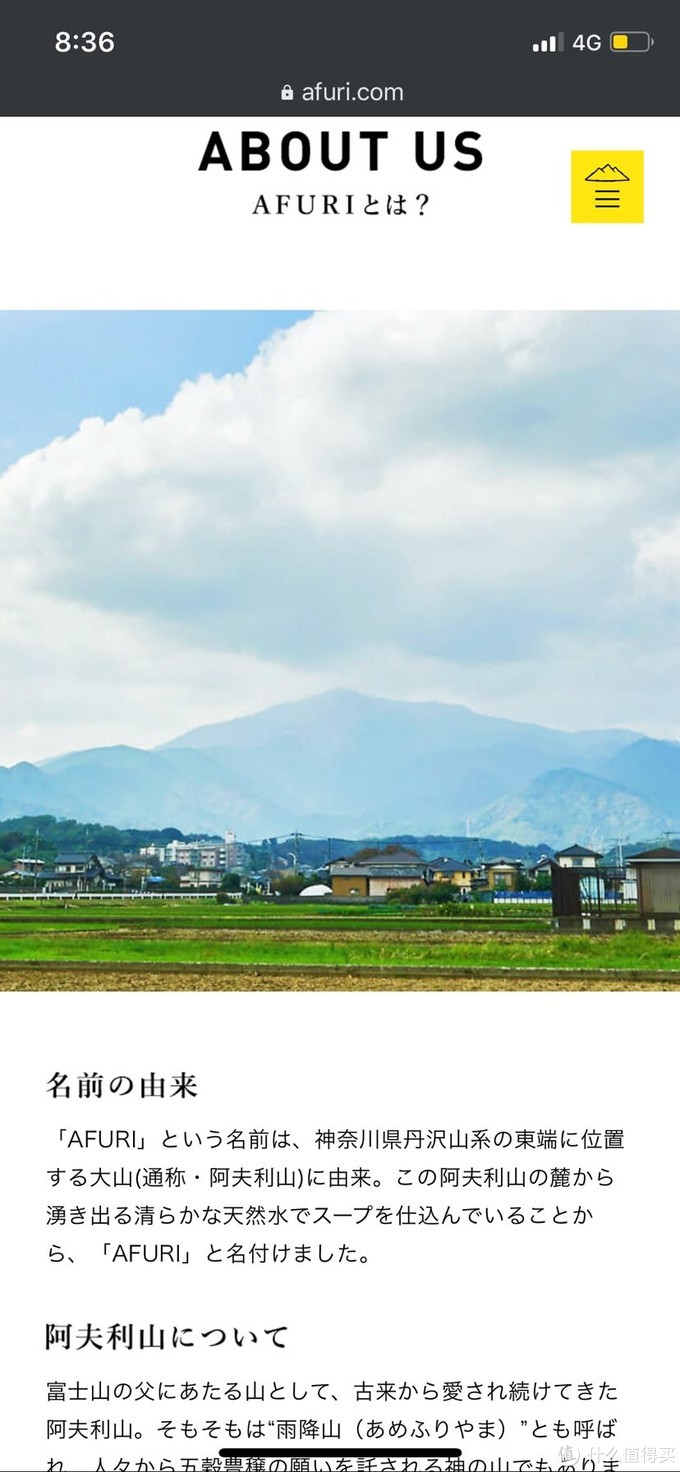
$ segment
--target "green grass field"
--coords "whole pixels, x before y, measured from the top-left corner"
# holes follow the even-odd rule
[[[211,899],[191,903],[70,901],[67,907],[45,902],[4,902],[0,907],[0,963],[46,963],[74,967],[91,964],[139,966],[341,967],[467,969],[477,972],[495,968],[630,971],[680,972],[680,937],[630,931],[604,936],[555,934],[547,914],[516,915],[487,911],[483,916],[426,914],[421,911],[350,907],[219,906]]]
[[[409,967],[529,968],[678,970],[679,954],[677,943],[673,939],[632,936],[600,937],[594,940],[578,937],[531,938],[473,937],[465,936],[433,944],[413,936],[393,942],[379,937],[353,939],[316,937],[274,939],[266,933],[247,937],[200,938],[64,936],[7,937],[0,946],[0,959],[7,961],[57,962],[72,964],[98,962],[217,966],[222,965],[332,966]]]
[[[109,901],[69,900],[66,905],[54,901],[0,900],[0,937],[16,930],[89,930],[114,926],[127,931],[150,928],[157,930],[247,930],[311,929],[328,933],[345,930],[414,931],[488,928],[502,923],[512,929],[550,930],[550,906],[490,905],[466,905],[450,912],[437,907],[384,905],[363,906],[354,904],[306,905],[255,902],[244,905],[218,905],[213,898],[190,901]]]

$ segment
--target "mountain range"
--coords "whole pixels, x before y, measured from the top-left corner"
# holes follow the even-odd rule
[[[619,839],[645,842],[680,827],[680,742],[657,740],[620,728],[572,732],[483,715],[461,705],[390,700],[340,690],[273,707],[256,714],[196,728],[152,750],[120,745],[76,751],[37,763],[0,767],[0,818],[44,812],[123,827],[178,827],[186,831],[235,830],[240,838],[252,840],[297,829],[311,834],[353,837],[399,832],[468,832],[557,847],[577,841],[601,848]]]

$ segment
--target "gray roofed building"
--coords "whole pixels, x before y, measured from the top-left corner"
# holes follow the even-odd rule
[[[432,868],[424,860],[398,854],[379,856],[364,861],[342,860],[333,861],[328,866],[331,883],[334,895],[352,898],[383,898],[390,890],[407,887],[430,881]]]
[[[114,884],[115,880],[97,854],[91,851],[65,851],[58,854],[51,869],[43,875],[45,885],[51,889],[81,890],[93,887],[104,887],[108,884]]]
[[[555,858],[559,860],[562,857],[592,857],[598,859],[602,858],[602,854],[591,849],[578,844],[574,844],[569,847],[555,853]]]
[[[555,853],[555,861],[561,868],[579,868],[594,869],[603,856],[598,852],[578,844],[574,844],[567,848]]]
[[[651,922],[662,916],[680,917],[680,851],[667,847],[659,847],[630,855],[626,862],[635,871],[640,914]]]

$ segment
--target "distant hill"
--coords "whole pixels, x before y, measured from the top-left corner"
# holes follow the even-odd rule
[[[92,851],[101,856],[111,857],[137,850],[140,846],[155,843],[164,845],[175,839],[182,841],[186,836],[173,827],[160,830],[124,830],[92,823],[80,824],[70,819],[56,819],[53,815],[43,813],[31,815],[23,815],[7,820],[0,821],[0,868],[23,856],[36,857],[51,863],[60,851]]]
[[[602,768],[602,775],[639,794],[664,814],[664,827],[669,821],[673,827],[677,826],[673,819],[680,815],[680,743],[642,738],[622,748],[606,761]]]
[[[578,837],[579,841],[602,852],[620,837],[632,841],[645,841],[663,829],[663,814],[640,797],[623,788],[594,775],[571,769],[562,769],[542,774],[515,795],[500,800],[483,811],[478,820],[481,831],[492,838],[510,832],[514,839],[526,843],[537,842],[541,835],[549,831],[553,848],[567,847]]]
[[[598,842],[612,842],[620,836],[654,838],[664,826],[680,827],[680,744],[654,741],[625,729],[572,732],[482,715],[460,705],[387,700],[340,690],[277,706],[256,714],[192,730],[149,752],[123,745],[72,752],[40,763],[0,769],[0,817],[50,811],[83,821],[133,828],[178,827],[185,831],[223,831],[230,827],[248,841],[297,829],[321,836],[335,834],[349,839],[405,833],[485,833],[508,841],[553,844],[600,835]],[[572,773],[568,807],[556,793],[555,775]]]

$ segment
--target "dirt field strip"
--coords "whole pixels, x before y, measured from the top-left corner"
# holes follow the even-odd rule
[[[86,963],[0,962],[0,991],[93,991],[318,991],[323,992],[368,991],[619,991],[677,990],[680,986],[680,972],[597,969],[582,971],[563,968],[488,968],[477,972],[463,967],[435,968],[330,966],[224,965],[175,966],[170,963],[131,966],[125,963]]]

